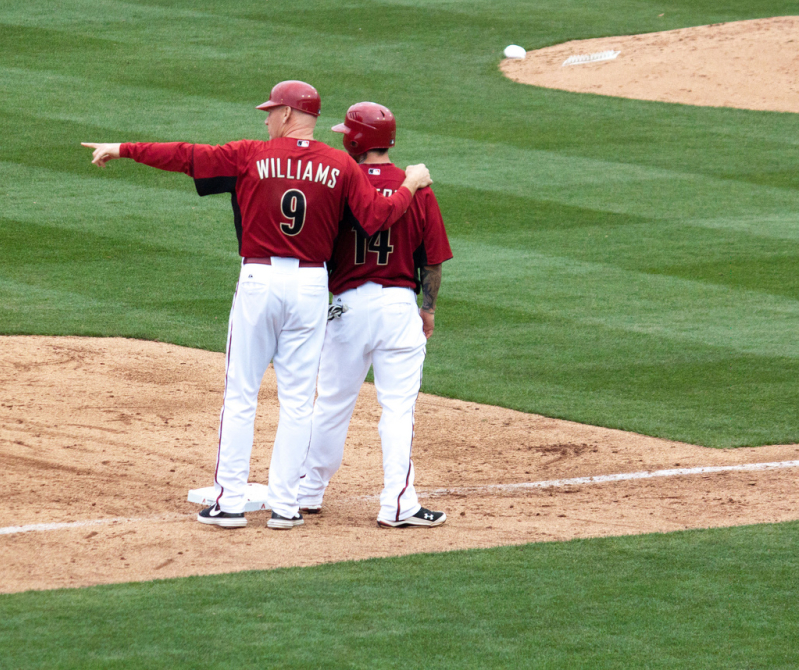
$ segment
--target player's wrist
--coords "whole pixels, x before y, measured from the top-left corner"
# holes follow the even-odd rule
[[[418,186],[415,180],[407,176],[400,188],[404,188],[410,192],[411,197],[413,197],[418,189]]]

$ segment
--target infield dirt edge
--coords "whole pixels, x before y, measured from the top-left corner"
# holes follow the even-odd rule
[[[317,564],[347,560],[572,539],[793,520],[799,518],[799,486],[794,472],[743,472],[538,490],[479,491],[423,498],[424,504],[447,511],[448,523],[437,529],[380,530],[375,522],[382,471],[377,423],[380,411],[372,384],[364,386],[355,413],[342,469],[330,487],[323,515],[307,517],[305,526],[281,533],[265,529],[266,513],[251,513],[246,530],[224,530],[202,525],[193,520],[200,507],[185,501],[187,490],[210,484],[225,365],[223,354],[140,340],[36,337],[0,337],[0,379],[4,400],[0,405],[0,459],[7,472],[10,494],[7,518],[15,525],[117,519],[116,523],[0,536],[0,558],[5,566],[2,593]],[[415,459],[419,492],[669,468],[799,459],[799,445],[728,449],[707,448],[424,394],[418,399]],[[265,482],[277,413],[276,383],[270,370],[262,388],[250,480]]]

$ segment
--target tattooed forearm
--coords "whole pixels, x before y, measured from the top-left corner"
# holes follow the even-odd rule
[[[423,299],[422,310],[432,314],[435,312],[435,306],[440,286],[442,274],[442,264],[430,266],[423,266],[420,271],[422,287]]]

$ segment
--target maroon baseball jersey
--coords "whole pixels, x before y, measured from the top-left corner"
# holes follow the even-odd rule
[[[418,294],[417,269],[422,266],[439,264],[453,257],[438,204],[431,188],[420,189],[404,216],[389,229],[370,234],[354,221],[345,218],[341,223],[335,245],[328,288],[335,295],[370,281],[386,286],[412,287]],[[362,164],[358,167],[376,189],[384,195],[389,196],[397,191],[404,179],[404,172],[391,163]]]
[[[126,143],[121,145],[120,155],[160,169],[187,173],[199,184],[205,180],[235,179],[234,212],[238,206],[241,224],[240,255],[247,257],[291,257],[310,262],[324,262],[330,259],[339,223],[346,214],[355,218],[366,233],[371,235],[395,222],[407,209],[413,198],[408,189],[402,188],[389,198],[377,193],[357,164],[349,155],[317,141],[280,138],[268,141],[242,140],[219,146],[183,143]]]

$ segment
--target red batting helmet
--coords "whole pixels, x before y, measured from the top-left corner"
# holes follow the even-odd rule
[[[269,100],[257,107],[258,110],[268,111],[273,108],[281,106],[288,106],[299,111],[318,117],[321,109],[321,99],[316,89],[311,85],[301,81],[293,80],[287,80],[279,83],[272,88]]]
[[[371,102],[359,102],[348,109],[344,123],[333,126],[332,131],[344,133],[343,142],[344,147],[350,155],[356,156],[373,149],[385,149],[395,146],[396,124],[395,117],[389,109],[381,105]]]

